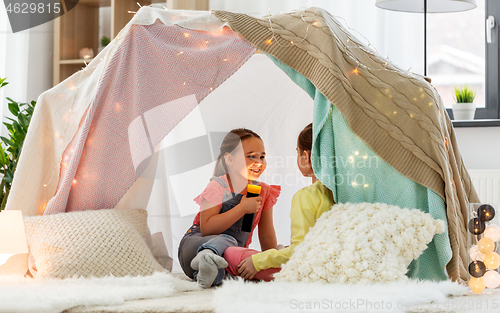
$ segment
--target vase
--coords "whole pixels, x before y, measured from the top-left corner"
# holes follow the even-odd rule
[[[454,115],[454,120],[474,120],[475,110],[476,112],[476,107],[474,103],[455,103],[452,105],[453,117]]]

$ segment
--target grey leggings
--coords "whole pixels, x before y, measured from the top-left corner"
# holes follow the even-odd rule
[[[238,243],[236,239],[230,235],[224,234],[204,236],[202,235],[198,225],[192,225],[190,229],[186,233],[179,244],[178,255],[180,264],[185,274],[192,279],[196,279],[196,271],[191,268],[190,264],[191,262],[198,252],[204,249],[211,249],[217,255],[222,256],[228,247],[237,247]],[[220,284],[225,275],[225,269],[219,269],[219,272],[213,284],[215,286]]]

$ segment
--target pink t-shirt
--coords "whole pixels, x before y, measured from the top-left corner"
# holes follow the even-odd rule
[[[261,186],[260,196],[262,197],[262,204],[258,212],[255,213],[251,232],[248,237],[245,247],[248,247],[251,243],[253,231],[258,224],[262,213],[264,211],[270,210],[276,203],[281,191],[281,187],[277,185],[269,185],[260,181],[258,186]],[[216,180],[211,180],[203,192],[193,200],[201,207],[203,199],[211,203],[222,208],[222,201],[224,192],[231,193],[228,181],[226,175],[224,175],[219,177],[226,183],[226,187],[224,187]],[[193,221],[193,225],[200,225],[200,211],[195,217]]]

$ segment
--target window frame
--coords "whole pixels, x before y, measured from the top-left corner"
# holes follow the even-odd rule
[[[485,48],[485,73],[485,108],[476,108],[474,120],[496,120],[500,119],[499,100],[499,92],[500,86],[498,77],[500,73],[499,68],[499,34],[500,12],[500,1],[496,0],[485,0],[485,11],[484,24],[488,16],[492,15],[495,19],[495,24],[491,31],[491,43],[486,43],[486,33],[484,38]],[[451,108],[447,108],[447,112],[451,120],[453,120],[453,113]]]

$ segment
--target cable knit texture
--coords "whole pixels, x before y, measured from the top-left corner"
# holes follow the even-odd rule
[[[438,93],[423,77],[399,68],[351,35],[337,20],[326,11],[316,8],[307,9],[263,18],[255,18],[248,15],[214,10],[215,15],[229,24],[231,28],[264,52],[271,55],[310,80],[321,93],[338,108],[347,120],[352,131],[362,139],[382,158],[402,174],[439,194],[446,201],[450,240],[453,256],[446,269],[452,280],[467,280],[467,260],[466,241],[467,203],[480,202],[463,163],[455,137],[453,127]]]
[[[412,260],[417,258],[425,250],[435,234],[444,232],[445,228],[444,221],[433,219],[430,214],[424,213],[419,210],[402,209],[396,206],[378,203],[374,204],[366,203],[352,204],[335,204],[332,209],[321,216],[305,237],[304,241],[295,248],[294,253],[288,262],[283,265],[281,271],[275,275],[277,281],[304,281],[309,282],[322,281],[332,283],[362,283],[387,282],[408,279],[405,275],[408,266]]]
[[[111,209],[107,210],[96,210],[71,213],[65,213],[43,216],[25,217],[25,226],[28,244],[30,252],[34,258],[34,266],[31,270],[35,278],[101,277],[111,275],[121,277],[126,276],[151,275],[155,272],[166,271],[154,258],[147,245],[144,238],[146,230],[147,211],[142,209],[135,210],[129,209]]]

